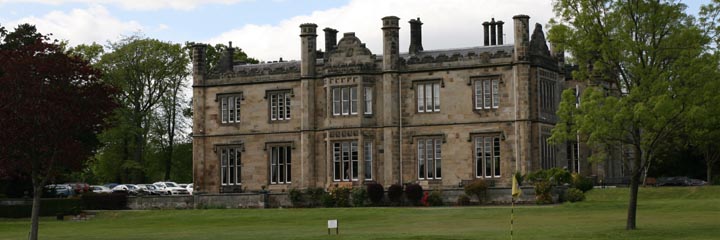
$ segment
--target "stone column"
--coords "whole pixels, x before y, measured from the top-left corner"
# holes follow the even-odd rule
[[[491,45],[497,45],[496,38],[497,40],[496,33],[496,23],[494,19],[495,18],[492,18],[490,24],[490,37]]]
[[[489,39],[490,39],[489,32],[489,27],[490,23],[486,21],[482,23],[484,31],[484,42],[483,40],[484,46],[488,46],[490,44]]]
[[[382,123],[383,127],[383,165],[384,181],[383,185],[387,185],[395,183],[402,183],[399,175],[400,159],[398,152],[399,140],[398,133],[398,119],[399,111],[398,104],[400,100],[398,94],[398,88],[399,52],[399,18],[392,16],[382,18],[383,26],[383,67],[381,99],[383,115]]]
[[[513,17],[514,21],[514,45],[513,68],[514,74],[513,84],[514,90],[515,116],[514,129],[517,134],[515,141],[515,146],[516,152],[514,156],[515,162],[515,167],[522,172],[526,173],[532,170],[533,161],[532,150],[533,143],[537,144],[538,138],[532,134],[532,125],[530,119],[530,112],[532,105],[535,101],[531,101],[530,84],[529,43],[529,25],[528,27],[529,17],[526,15],[518,15]]]
[[[300,25],[301,31],[300,37],[301,37],[301,77],[311,76],[315,76],[316,50],[316,39],[317,35],[316,33],[317,25],[312,23],[307,23]]]
[[[499,45],[503,45],[503,26],[504,22],[502,21],[498,21],[496,22],[497,34],[497,44]]]
[[[297,181],[297,186],[301,188],[308,188],[310,184],[313,172],[311,171],[313,162],[315,158],[315,87],[316,83],[315,74],[316,52],[316,24],[307,23],[301,25],[301,70],[300,97],[300,127],[301,131],[300,135],[300,181]]]
[[[206,91],[204,87],[206,71],[206,45],[202,44],[196,44],[192,46],[193,84],[193,115],[192,119],[193,143],[193,180],[195,191],[200,192],[206,192],[210,191],[205,180],[206,163],[205,146],[205,107]],[[213,189],[216,192],[220,189]]]

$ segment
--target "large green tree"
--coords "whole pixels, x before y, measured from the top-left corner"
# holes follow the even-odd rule
[[[109,143],[115,143],[105,147],[114,152],[103,152],[99,158],[107,163],[101,165],[112,166],[119,166],[125,171],[119,172],[124,175],[118,180],[133,182],[144,182],[146,178],[145,165],[146,149],[153,121],[159,107],[169,95],[175,96],[178,88],[182,86],[182,81],[188,76],[189,57],[180,44],[175,44],[137,36],[132,36],[110,44],[110,52],[101,56],[99,63],[105,74],[104,79],[120,89],[118,100],[122,105],[116,113],[115,119],[120,129],[114,129],[105,136]]]
[[[626,153],[623,159],[630,178],[630,195],[627,215],[626,230],[636,229],[638,189],[643,171],[650,165],[662,148],[674,138],[680,135],[690,109],[698,104],[697,94],[710,80],[706,72],[717,71],[717,65],[710,53],[711,41],[707,30],[702,28],[692,16],[685,14],[686,5],[670,0],[555,0],[554,7],[557,18],[551,22],[552,27],[549,32],[549,39],[557,49],[569,52],[580,69],[573,74],[574,78],[589,81],[589,86],[582,95],[579,108],[569,107],[575,105],[575,99],[564,94],[558,115],[562,120],[553,131],[552,140],[559,142],[575,138],[578,133],[599,156],[612,157],[603,153],[605,149],[621,147]]]

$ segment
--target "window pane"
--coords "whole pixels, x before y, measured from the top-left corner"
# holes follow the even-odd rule
[[[287,171],[285,183],[290,183],[291,181],[291,169],[292,171],[291,164],[291,147],[289,146],[285,146],[286,154],[286,171]]]
[[[357,87],[350,87],[350,97],[351,101],[350,108],[350,113],[353,114],[357,114],[358,101],[357,96]]]
[[[345,88],[341,88],[342,90],[342,114],[344,115],[348,115],[349,113],[349,89],[344,87]]]
[[[277,120],[277,103],[275,94],[270,94],[270,103],[271,107],[270,112],[271,116],[271,120]]]
[[[373,110],[372,101],[372,88],[370,87],[365,87],[365,114],[372,114]]]
[[[240,97],[236,97],[235,100],[235,117],[234,122],[239,122],[240,120],[240,105],[242,98]]]
[[[433,141],[432,139],[428,139],[425,141],[426,145],[426,153],[425,158],[426,160],[427,178],[430,179],[434,178],[434,163],[433,165],[434,160],[433,153],[434,153],[433,146]]]
[[[343,168],[342,177],[343,180],[349,180],[350,174],[350,151],[348,142],[343,142],[342,145],[342,164]]]
[[[221,99],[221,115],[222,123],[227,123],[228,118],[227,113],[227,98],[223,97]]]
[[[358,143],[356,142],[351,142],[351,156],[352,166],[351,170],[352,174],[351,173],[353,181],[354,180],[358,179],[359,164],[358,161]]]
[[[440,85],[439,83],[435,83],[434,85],[433,83],[433,88],[434,94],[433,92],[434,106],[434,111],[436,112],[440,111]]]
[[[340,166],[341,158],[341,147],[340,143],[334,143],[333,146],[333,166],[334,180],[340,180],[341,178],[341,164]]]
[[[340,115],[341,111],[341,89],[339,88],[333,88],[332,93],[333,91],[333,100],[332,98],[333,106],[333,115]]]
[[[220,171],[221,175],[221,182],[222,184],[226,184],[227,182],[226,170],[227,164],[227,151],[226,149],[222,149],[221,152],[221,167]]]
[[[435,175],[437,179],[441,178],[441,163],[442,159],[441,154],[441,140],[439,139],[435,139]]]
[[[425,145],[423,140],[419,140],[418,143],[418,176],[420,179],[424,179],[425,177],[425,173],[424,175],[425,170],[424,159],[425,150],[424,149]]]
[[[490,87],[491,82],[489,80],[485,80],[483,81],[484,97],[484,108],[487,109],[491,107],[491,85]]]
[[[277,164],[278,160],[277,159],[278,156],[277,149],[276,147],[272,147],[271,150],[271,172],[270,170],[271,178],[271,183],[276,183],[278,182],[277,169]]]
[[[491,177],[492,175],[492,147],[492,141],[491,137],[485,137],[484,140],[484,155],[485,161],[484,159],[485,175],[487,177]]]
[[[424,85],[422,84],[417,84],[417,96],[418,108],[418,112],[425,112],[425,107],[424,102],[425,104]]]
[[[475,108],[478,109],[482,109],[482,81],[475,81]]]
[[[287,120],[291,118],[290,110],[291,106],[291,104],[290,93],[286,93],[284,94],[285,96],[285,120]]]
[[[483,175],[483,166],[482,162],[483,158],[483,137],[479,137],[475,139],[475,157],[476,177],[482,177]]]
[[[279,120],[283,120],[285,116],[285,103],[283,94],[279,94],[277,95],[278,105],[278,112],[277,119]]]
[[[364,148],[364,161],[365,159],[364,166],[364,171],[365,179],[367,180],[371,180],[372,178],[372,142],[366,142]]]
[[[499,80],[492,80],[492,99],[493,105],[492,103],[493,108],[498,108],[499,104]]]
[[[495,137],[493,138],[494,142],[493,144],[494,146],[494,151],[493,155],[494,159],[493,165],[494,171],[494,175],[495,177],[499,177],[500,175],[500,141],[499,137]]]
[[[228,122],[234,122],[235,108],[235,104],[234,97],[227,97],[228,105]]]
[[[237,173],[236,179],[236,183],[239,184],[241,183],[241,172],[242,174],[241,167],[241,149],[237,148],[238,149],[235,149],[237,153],[236,154],[237,159],[236,164],[236,175]]]
[[[425,87],[425,103],[426,109],[425,107],[426,112],[432,112],[433,110],[433,93],[432,84],[426,84]]]

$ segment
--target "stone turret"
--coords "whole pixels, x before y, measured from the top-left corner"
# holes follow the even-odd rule
[[[410,35],[410,40],[409,53],[411,54],[415,54],[420,52],[423,51],[422,40],[422,23],[419,18],[416,19],[412,19],[409,21],[410,25],[411,34]]]
[[[394,16],[388,16],[383,18],[382,17],[383,27],[382,26],[383,34],[383,71],[393,71],[398,70],[399,66],[399,23],[399,18]]]
[[[315,75],[316,55],[316,41],[317,35],[316,33],[317,25],[312,23],[307,23],[300,25],[301,31],[300,38],[301,36],[301,77],[310,77]]]
[[[513,17],[514,23],[514,49],[515,55],[513,61],[529,61],[529,47],[530,43],[529,38],[529,16],[525,15],[517,15]]]
[[[497,45],[503,45],[503,26],[504,22],[502,21],[498,21],[496,22],[497,36]]]

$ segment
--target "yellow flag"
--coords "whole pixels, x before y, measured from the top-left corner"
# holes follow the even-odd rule
[[[522,193],[517,180],[516,178],[517,177],[513,175],[512,188],[512,197],[514,198],[518,198],[521,194]]]

